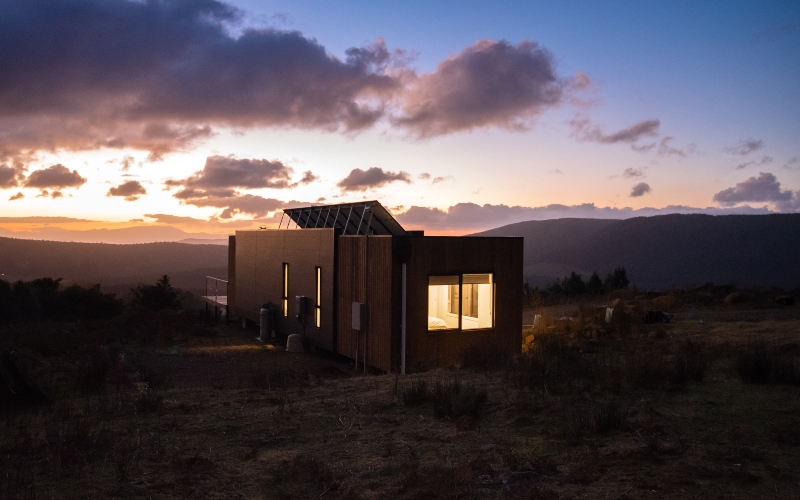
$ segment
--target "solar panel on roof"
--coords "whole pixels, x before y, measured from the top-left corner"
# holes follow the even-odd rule
[[[402,236],[408,234],[405,230],[383,206],[378,201],[367,201],[367,202],[299,207],[284,210],[284,214],[289,216],[288,228],[292,221],[298,228],[336,228],[341,230],[343,235],[385,235]]]

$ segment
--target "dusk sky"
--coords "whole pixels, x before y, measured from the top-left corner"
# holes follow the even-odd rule
[[[570,217],[627,217],[668,213],[759,213],[800,211],[800,1],[703,2],[471,2],[255,1],[0,0],[0,236],[70,239],[70,231],[105,228],[172,226],[204,236],[277,223],[283,207],[378,199],[405,227],[433,234],[461,234],[525,220]]]

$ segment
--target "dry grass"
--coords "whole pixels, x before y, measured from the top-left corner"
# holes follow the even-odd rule
[[[634,329],[625,337],[574,328],[539,338],[530,355],[512,362],[473,359],[475,370],[441,370],[404,377],[359,375],[336,359],[287,352],[255,343],[252,333],[224,327],[215,336],[153,350],[132,346],[28,360],[32,376],[46,387],[55,402],[39,409],[4,413],[0,426],[0,498],[158,497],[249,498],[687,498],[793,498],[800,489],[800,393],[795,385],[745,383],[740,378],[737,359],[754,337],[784,356],[797,355],[792,346],[800,346],[800,321],[702,323],[678,320],[665,327]],[[86,382],[76,383],[76,373],[84,373]]]

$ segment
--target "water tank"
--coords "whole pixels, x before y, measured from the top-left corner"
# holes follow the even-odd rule
[[[258,339],[263,342],[267,341],[271,338],[272,326],[272,312],[269,304],[264,304],[260,310],[260,335]]]
[[[298,334],[292,334],[287,337],[286,352],[304,352],[302,340],[302,335]]]

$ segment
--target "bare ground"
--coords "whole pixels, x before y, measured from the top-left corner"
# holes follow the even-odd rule
[[[615,390],[553,390],[524,386],[508,366],[486,371],[453,368],[402,377],[356,373],[346,361],[328,355],[292,354],[256,342],[252,331],[223,326],[215,337],[155,348],[120,347],[112,353],[115,360],[125,359],[108,372],[103,388],[72,390],[78,359],[55,357],[29,361],[32,374],[56,400],[36,410],[5,411],[0,427],[0,498],[192,497],[227,498],[800,498],[800,385],[743,383],[737,371],[737,351],[757,340],[796,356],[800,347],[800,322],[795,313],[716,309],[684,312],[668,325],[645,326],[623,337],[569,328],[562,333],[583,357],[623,352],[670,353],[688,340],[705,344],[709,363],[702,380],[664,387],[621,386]],[[486,394],[475,413],[437,417],[439,400],[429,394],[436,385],[461,387],[462,394]],[[429,393],[415,400],[413,390],[426,382]]]

